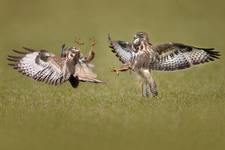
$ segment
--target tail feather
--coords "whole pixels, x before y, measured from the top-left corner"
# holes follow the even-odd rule
[[[79,84],[79,80],[77,76],[75,78],[72,74],[69,78],[69,81],[71,85],[73,88],[77,88]]]

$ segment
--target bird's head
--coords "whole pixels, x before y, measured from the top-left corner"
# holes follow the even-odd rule
[[[79,60],[80,56],[80,50],[79,50],[74,47],[72,47],[72,49],[71,47],[67,53],[67,59],[71,61],[77,62]]]
[[[150,45],[149,38],[149,37],[147,33],[145,32],[138,32],[134,35],[134,39],[133,42],[135,45],[139,45],[142,41],[145,42],[149,43]]]

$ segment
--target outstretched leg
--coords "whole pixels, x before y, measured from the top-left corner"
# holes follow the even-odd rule
[[[83,41],[82,43],[80,38],[79,38],[77,39],[75,39],[75,43],[78,49],[80,50],[81,46],[84,45]]]
[[[153,97],[157,96],[158,94],[156,82],[153,80],[149,83],[150,87],[150,90],[152,94]]]
[[[96,44],[96,41],[94,39],[90,39],[91,43],[91,49],[87,55],[83,56],[82,57],[82,61],[86,63],[90,63],[94,58],[95,54],[93,50]],[[81,41],[76,41],[76,42],[78,45],[83,44],[79,42]]]
[[[150,92],[150,87],[147,80],[142,80],[141,83],[142,96],[144,97],[148,97],[149,96],[151,91]]]
[[[112,72],[116,72],[118,75],[119,73],[120,72],[126,71],[131,69],[130,65],[128,64],[123,64],[121,67],[117,68],[114,67],[112,70]]]
[[[152,76],[149,70],[145,69],[143,70],[142,70],[140,75],[143,77],[143,81],[141,82],[143,82],[142,87],[142,94],[143,96],[147,95],[148,97],[149,90],[154,98],[156,96],[158,95],[156,82],[155,81]],[[147,85],[148,83],[148,87]]]
[[[91,43],[91,50],[89,51],[93,51],[93,50],[96,44],[96,40],[93,38],[94,39],[90,39]]]
[[[94,51],[93,51],[96,44],[96,41],[94,39],[90,39],[91,43],[91,48],[88,55],[86,56],[85,57],[87,63],[91,62],[94,58],[95,54]]]

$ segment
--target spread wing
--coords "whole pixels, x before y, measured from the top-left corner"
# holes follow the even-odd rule
[[[102,81],[97,79],[97,74],[93,73],[92,69],[93,67],[93,65],[82,61],[81,59],[79,62],[79,64],[78,62],[75,66],[75,72],[74,76],[77,76],[80,81],[87,82],[100,83],[104,82]]]
[[[108,47],[112,48],[112,52],[115,53],[116,53],[116,55],[122,63],[126,63],[130,61],[134,57],[135,53],[132,47],[132,44],[128,42],[122,41],[112,41],[110,36],[108,36],[108,40],[110,44],[110,46]]]
[[[214,51],[214,48],[200,48],[192,46],[190,46],[178,43],[165,43],[167,44],[163,44],[157,45],[152,47],[153,50],[159,54],[158,60],[154,63],[151,66],[153,70],[171,71],[176,70],[188,68],[192,66],[193,65],[195,65],[208,62],[210,61],[214,61],[215,59],[219,59],[220,55],[218,51]]]
[[[69,79],[70,75],[65,72],[67,71],[64,71],[65,58],[61,58],[57,57],[56,58],[54,54],[49,53],[45,50],[36,51],[32,49],[23,47],[25,51],[12,50],[16,53],[20,55],[14,56],[10,55],[9,54],[7,59],[11,62],[14,62],[9,64],[9,65],[23,74],[35,80],[44,82],[50,84],[54,85],[58,85]]]

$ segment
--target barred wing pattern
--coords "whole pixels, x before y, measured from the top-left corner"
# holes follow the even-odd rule
[[[116,53],[116,55],[122,63],[126,63],[128,62],[134,57],[135,53],[133,50],[132,45],[131,43],[123,41],[112,41],[110,35],[108,38],[110,45],[109,47],[112,48],[112,52],[115,53]]]
[[[170,71],[188,68],[192,66],[193,65],[195,65],[208,62],[210,61],[214,61],[214,59],[219,59],[220,54],[212,48],[200,48],[186,45],[178,43],[168,43],[164,44],[158,45],[152,47],[153,50],[159,54],[159,56],[156,62],[151,65],[151,69],[156,70],[166,71]]]
[[[34,79],[35,80],[44,82],[53,85],[58,85],[69,79],[70,75],[66,74],[63,70],[63,65],[66,59],[54,57],[56,56],[44,50],[38,51],[31,49],[23,47],[25,51],[22,51],[12,50],[16,53],[20,55],[16,56],[8,55],[7,59],[11,62],[15,62],[10,64],[9,65],[23,74]]]

